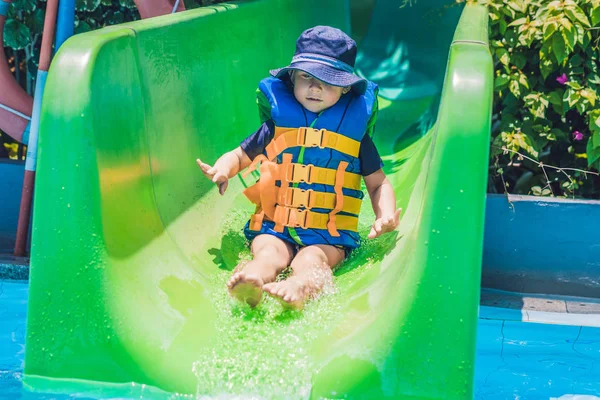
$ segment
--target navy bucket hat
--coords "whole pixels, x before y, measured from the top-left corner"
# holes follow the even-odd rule
[[[364,94],[367,87],[367,81],[353,74],[357,50],[356,42],[343,32],[338,29],[327,26],[317,26],[306,30],[301,34],[296,43],[296,50],[290,65],[279,69],[271,70],[270,74],[276,78],[287,79],[289,70],[298,70],[303,71],[330,85],[343,87],[350,86],[359,94]]]

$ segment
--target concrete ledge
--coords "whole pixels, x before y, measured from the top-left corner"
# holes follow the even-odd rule
[[[9,280],[28,281],[29,275],[29,259],[25,258],[9,256],[4,256],[0,255],[0,280]]]
[[[538,311],[521,310],[501,308],[485,306],[480,306],[479,318],[484,319],[488,319],[512,321],[516,321],[573,326],[577,326],[600,327],[600,315],[594,314],[583,314],[561,313]]]

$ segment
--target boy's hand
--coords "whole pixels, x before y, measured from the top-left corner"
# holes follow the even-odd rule
[[[376,220],[372,226],[371,230],[368,236],[369,239],[373,239],[379,237],[381,234],[393,231],[397,227],[399,223],[399,217],[402,210],[401,208],[398,208],[393,216],[384,216]]]
[[[198,158],[196,161],[205,176],[209,179],[219,187],[219,192],[222,196],[224,194],[228,186],[228,176],[215,168],[203,162]]]

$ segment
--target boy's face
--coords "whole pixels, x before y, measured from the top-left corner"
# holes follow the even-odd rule
[[[302,71],[294,71],[291,75],[291,79],[294,84],[294,95],[298,102],[308,110],[315,113],[318,113],[336,104],[342,94],[346,93],[351,89],[348,87],[341,87],[329,85]]]

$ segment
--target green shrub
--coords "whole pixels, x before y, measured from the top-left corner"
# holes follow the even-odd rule
[[[600,0],[559,1],[491,0],[487,2],[490,14],[490,42],[495,62],[495,90],[489,191],[554,196],[600,198],[600,180],[596,174],[600,167]]]

